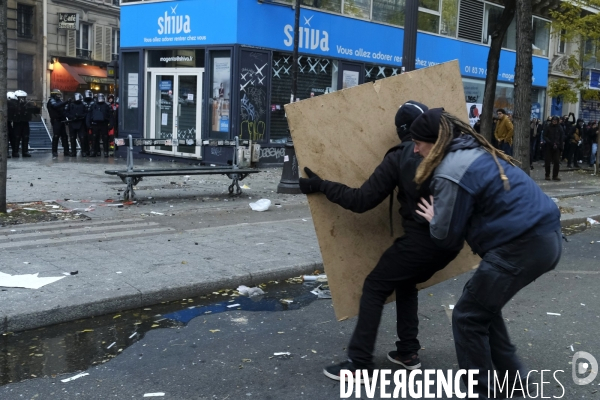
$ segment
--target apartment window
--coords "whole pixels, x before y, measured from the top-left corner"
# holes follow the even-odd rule
[[[458,16],[459,0],[442,0],[442,10],[441,19],[440,34],[447,36],[454,37],[458,36],[457,35]]]
[[[550,24],[549,22],[533,16],[532,26],[533,38],[532,49],[533,47],[533,55],[547,56],[548,54],[550,31]]]
[[[558,41],[557,46],[557,52],[563,54],[565,53],[566,45],[565,34],[566,36],[566,30],[562,29],[559,34],[557,40]]]
[[[115,60],[118,58],[118,55],[120,47],[119,38],[120,40],[120,31],[117,29],[113,29],[112,34],[112,59]]]
[[[440,0],[419,0],[419,6],[418,19],[417,26],[418,30],[434,33],[439,33],[440,14]]]
[[[33,18],[34,8],[35,7],[21,4],[17,4],[17,31],[18,37],[29,38],[33,38]]]
[[[18,89],[26,92],[29,94],[33,92],[33,60],[34,56],[28,54],[18,53],[17,58],[17,81]]]
[[[92,28],[91,30],[91,25],[80,23],[79,29],[76,33],[76,38],[77,58],[86,58],[91,59],[91,39],[90,39]]]
[[[373,0],[373,12],[372,20],[386,23],[400,26],[404,26],[405,10],[405,0]]]

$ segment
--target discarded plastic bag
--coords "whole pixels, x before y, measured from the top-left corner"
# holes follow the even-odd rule
[[[271,201],[267,199],[261,199],[253,203],[249,203],[249,205],[253,211],[264,211],[268,210],[271,205]]]
[[[589,218],[588,216],[587,221],[590,225],[598,224],[600,223],[592,218]]]
[[[237,290],[240,294],[245,296],[252,297],[263,295],[264,295],[264,291],[261,289],[257,287],[250,288],[244,285],[242,285],[237,288]]]

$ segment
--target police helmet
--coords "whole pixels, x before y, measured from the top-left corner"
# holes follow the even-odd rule
[[[18,99],[14,92],[7,92],[7,100],[18,100]]]
[[[62,91],[61,93],[60,89],[52,89],[50,94],[51,94],[52,97],[57,98],[62,98]]]
[[[75,93],[74,95],[74,99],[77,103],[79,101],[80,103],[83,99],[83,97],[81,93]]]
[[[97,102],[100,103],[104,103],[105,101],[105,95],[103,93],[99,93],[97,97]]]
[[[93,97],[93,93],[92,91],[88,89],[89,90],[85,90],[84,95],[85,98],[88,99],[92,99]]]
[[[24,101],[25,101],[27,97],[27,93],[25,91],[21,90],[18,90],[14,92],[14,94],[19,100]]]

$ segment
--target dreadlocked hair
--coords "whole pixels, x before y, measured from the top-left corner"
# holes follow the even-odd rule
[[[428,156],[421,162],[416,172],[415,181],[419,187],[422,183],[426,181],[442,161],[446,153],[446,150],[453,139],[461,135],[469,135],[474,137],[481,146],[484,149],[491,154],[498,168],[500,177],[503,182],[503,186],[506,191],[510,190],[510,185],[508,179],[502,166],[498,160],[500,158],[514,166],[517,161],[513,158],[501,151],[493,147],[483,136],[479,134],[468,124],[448,112],[444,111],[441,115],[438,137]]]

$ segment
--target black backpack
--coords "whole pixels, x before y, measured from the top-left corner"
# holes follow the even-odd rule
[[[104,109],[97,104],[95,104],[92,108],[92,114],[91,118],[92,122],[97,123],[101,123],[105,121],[105,116],[103,110]]]

